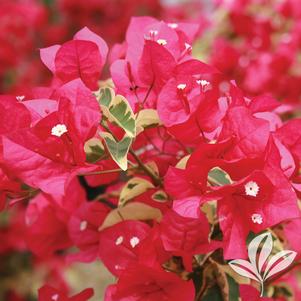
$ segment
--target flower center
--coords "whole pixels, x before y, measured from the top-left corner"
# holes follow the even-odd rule
[[[64,133],[68,132],[66,125],[62,124],[58,124],[51,129],[51,134],[54,136],[61,137]]]
[[[252,220],[253,223],[256,224],[262,224],[263,222],[263,218],[261,214],[258,214],[256,213],[251,216]]]
[[[123,240],[124,240],[123,236],[120,236],[116,239],[115,244],[118,245],[122,244]]]
[[[184,90],[186,88],[186,84],[178,84],[177,87],[178,90]]]
[[[136,245],[138,245],[140,241],[138,237],[132,237],[130,241],[130,243],[133,249],[134,247],[135,249]]]
[[[85,220],[81,222],[80,225],[80,231],[84,231],[87,227],[88,224],[87,221],[85,221]]]
[[[159,39],[158,38],[157,43],[163,46],[167,44],[167,41],[164,39]]]
[[[246,184],[245,185],[245,193],[247,196],[251,196],[255,197],[257,196],[259,191],[259,187],[257,183],[253,181],[251,181]]]
[[[177,23],[168,23],[168,25],[167,23],[168,27],[173,28],[171,29],[175,29],[179,26],[178,25]]]
[[[185,44],[185,49],[190,51],[191,49],[192,51],[192,46],[190,44],[186,43]]]
[[[150,36],[153,36],[158,35],[158,31],[156,30],[150,30],[149,32]]]
[[[51,299],[54,301],[58,300],[58,296],[59,298],[58,294],[54,294],[56,295],[53,295]]]
[[[24,100],[25,96],[23,95],[19,96],[16,96],[17,101],[19,101],[20,102]]]

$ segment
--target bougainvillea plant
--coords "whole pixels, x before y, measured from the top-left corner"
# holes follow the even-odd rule
[[[3,248],[29,249],[39,260],[48,262],[52,269],[48,276],[49,281],[38,290],[39,301],[87,301],[94,293],[86,282],[87,289],[70,296],[63,282],[60,270],[77,262],[87,263],[101,260],[109,271],[116,277],[116,282],[106,288],[104,301],[157,301],[260,300],[258,285],[235,273],[228,265],[229,259],[247,259],[247,243],[260,232],[268,231],[272,232],[276,252],[288,246],[296,251],[301,251],[298,233],[301,218],[298,200],[300,195],[301,123],[299,118],[285,119],[282,115],[283,105],[270,95],[246,97],[235,81],[228,81],[222,71],[193,57],[194,42],[200,29],[198,24],[186,23],[168,23],[149,17],[136,17],[131,19],[124,43],[111,49],[110,63],[107,63],[108,47],[104,40],[86,27],[77,32],[72,40],[40,50],[41,61],[53,74],[52,84],[47,87],[38,87],[24,95],[2,95],[0,101],[0,208],[8,213],[12,207],[24,206],[25,230],[15,221],[5,235],[11,238]],[[264,300],[289,300],[300,293],[294,268],[301,263],[298,255],[292,266],[284,273],[276,274],[266,285]],[[103,66],[109,67],[111,78],[100,82]],[[83,188],[87,186],[102,188],[91,198]],[[26,246],[18,245],[14,238],[25,235]]]

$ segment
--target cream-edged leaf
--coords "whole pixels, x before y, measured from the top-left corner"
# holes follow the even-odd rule
[[[257,271],[251,264],[251,263],[245,260],[241,259],[236,259],[238,260],[233,260],[229,262],[229,266],[235,271],[242,276],[252,279],[256,281],[261,282],[262,280],[261,276],[259,275]]]
[[[253,239],[252,240],[248,246],[248,255],[252,266],[258,270],[259,274],[264,263],[267,259],[271,252],[273,247],[273,242],[271,233],[267,232],[257,236]],[[259,253],[259,257],[258,268],[257,267],[257,254]],[[262,248],[260,252],[260,254],[259,252],[260,246],[262,243]]]
[[[145,179],[137,177],[133,177],[135,178],[130,179],[124,186],[121,191],[119,199],[119,205],[121,206],[125,205],[128,201],[140,195],[150,189],[154,188],[154,185],[149,181]]]
[[[130,105],[126,99],[126,98],[121,95],[115,95],[113,89],[106,87],[107,88],[102,88],[95,94],[105,117],[107,117],[109,121],[115,123],[124,130],[129,137],[134,138],[136,135],[136,124],[135,117]]]
[[[152,196],[152,199],[155,201],[163,203],[167,201],[168,201],[168,197],[166,193],[162,190],[160,190],[156,191]]]
[[[101,231],[122,221],[127,220],[142,220],[140,221],[153,220],[160,221],[162,218],[162,214],[160,210],[145,204],[137,202],[132,202],[123,207],[119,207],[113,210],[108,214],[103,223],[98,230]]]
[[[126,135],[120,141],[116,141],[113,136],[109,133],[102,133],[102,136],[111,155],[113,160],[117,163],[122,170],[127,170],[127,155],[132,142],[132,138],[131,138]]]
[[[161,125],[162,123],[159,118],[157,111],[153,109],[143,109],[137,113],[135,117],[136,119],[136,121],[137,135],[142,132],[145,128],[153,127]]]

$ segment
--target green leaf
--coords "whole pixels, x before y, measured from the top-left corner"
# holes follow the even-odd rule
[[[217,167],[215,167],[211,169],[208,174],[208,178],[209,182],[214,183],[214,186],[218,186],[231,184],[232,182],[232,181],[229,175],[223,170]]]
[[[226,273],[229,289],[229,300],[232,301],[239,301],[239,295],[240,297],[239,290],[239,286],[237,282],[230,276],[227,274]]]
[[[126,132],[128,136],[132,138],[136,136],[136,123],[135,119],[134,114],[127,100],[123,96],[119,95],[115,96],[113,89],[109,88],[101,88],[96,95],[97,98],[102,110],[105,117],[107,117],[110,122],[114,122]]]
[[[103,145],[102,144],[100,140],[96,138],[92,138],[85,143],[84,148],[86,154],[86,158],[87,162],[91,163],[95,163],[96,162],[105,154]]]
[[[123,137],[121,141],[116,141],[112,135],[108,133],[102,133],[102,136],[111,155],[113,159],[119,166],[122,170],[127,170],[127,155],[132,142],[132,138],[131,138],[126,135]]]
[[[210,287],[207,291],[206,295],[200,300],[204,301],[224,301],[220,289],[218,285],[213,285],[215,286]],[[200,301],[199,299],[198,301]]]
[[[158,202],[164,202],[168,201],[168,197],[166,193],[162,190],[158,190],[160,191],[156,191],[152,196],[152,199]]]
[[[207,290],[205,293],[205,297],[200,300],[206,300],[210,301],[214,300],[231,301],[239,301],[239,289],[238,285],[232,277],[227,274],[223,266],[213,260],[205,267],[203,271],[203,279],[205,279]],[[211,288],[214,287],[214,290]]]
[[[104,106],[109,107],[110,103],[111,103],[115,96],[114,90],[110,88],[106,87],[105,88],[101,88],[98,92],[96,92],[95,96],[96,96],[99,103],[99,104]]]

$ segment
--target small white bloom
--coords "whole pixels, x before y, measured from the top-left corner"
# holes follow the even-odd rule
[[[188,50],[192,50],[192,46],[190,44],[186,43],[185,44],[185,49]]]
[[[255,213],[257,214],[253,214],[251,218],[252,218],[252,222],[255,224],[258,223],[256,224],[261,224],[263,223],[263,219],[261,214],[259,214]]]
[[[196,80],[197,84],[201,85],[203,87],[210,84],[207,80],[203,80],[199,79],[201,80]]]
[[[21,96],[16,96],[17,101],[21,102],[22,101],[24,100],[25,96],[23,95]]]
[[[157,43],[163,46],[167,44],[167,41],[164,39],[159,39],[158,38]]]
[[[168,27],[173,28],[171,29],[175,29],[179,26],[178,25],[177,23],[168,23]]]
[[[151,36],[154,36],[158,34],[158,31],[156,30],[150,30],[149,33]]]
[[[57,301],[59,296],[60,295],[56,294],[54,295],[53,295],[51,299],[54,301]]]
[[[87,221],[83,220],[85,221],[81,221],[80,226],[80,231],[84,231],[87,227],[88,224]]]
[[[186,88],[186,84],[179,84],[178,86],[177,84],[177,89],[182,90],[184,90]]]
[[[204,90],[206,92],[208,90],[210,90],[210,84],[207,80],[203,79],[198,79],[197,78],[196,83],[201,86]]]
[[[130,243],[132,247],[132,248],[136,248],[134,247],[139,244],[140,241],[138,237],[135,236],[131,238]]]
[[[177,152],[177,158],[182,158],[180,157],[184,156],[184,154],[185,154],[183,150],[181,150]]]
[[[120,236],[116,239],[115,244],[118,245],[122,244],[123,240],[124,240],[123,236]]]
[[[51,134],[55,136],[60,137],[65,133],[68,132],[66,125],[62,124],[58,124],[51,129]]]
[[[245,192],[247,196],[251,196],[256,197],[259,191],[259,187],[256,182],[252,181],[251,181],[245,184]]]

